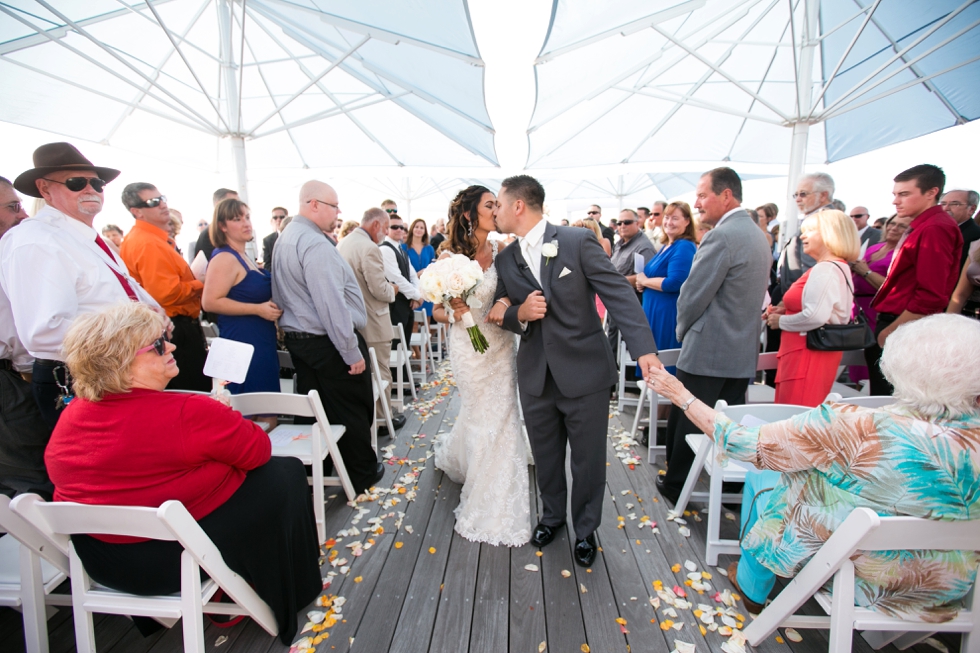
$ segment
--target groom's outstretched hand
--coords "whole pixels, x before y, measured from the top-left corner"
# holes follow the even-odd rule
[[[637,362],[640,367],[642,375],[644,379],[651,379],[649,372],[651,369],[658,370],[662,367],[662,365],[658,357],[654,354],[649,354],[638,357]]]
[[[527,296],[525,300],[520,306],[518,310],[518,318],[520,322],[526,323],[544,318],[547,311],[547,304],[545,298],[540,290],[535,290]]]

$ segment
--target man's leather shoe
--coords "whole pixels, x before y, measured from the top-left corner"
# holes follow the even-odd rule
[[[664,481],[664,476],[657,476],[655,483],[656,487],[662,498],[672,507],[676,504],[680,493],[667,486]]]
[[[539,522],[532,532],[532,536],[530,541],[532,545],[539,547],[543,547],[550,543],[555,537],[560,526],[549,526]]]
[[[597,547],[594,533],[589,535],[584,539],[576,540],[574,551],[574,558],[576,563],[583,567],[591,567],[595,561],[597,553]]]
[[[392,416],[392,425],[396,431],[401,429],[407,421],[407,418],[401,414]],[[378,427],[378,436],[389,436],[390,434],[386,425],[382,425]]]
[[[372,486],[376,484],[382,480],[384,476],[385,472],[384,464],[379,462],[376,466],[376,475],[374,479],[371,484]]]

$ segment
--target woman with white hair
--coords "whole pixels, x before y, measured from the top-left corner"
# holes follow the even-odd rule
[[[714,440],[721,456],[748,462],[764,471],[747,475],[743,499],[741,557],[727,572],[750,612],[759,613],[778,576],[789,578],[798,573],[855,508],[866,506],[880,515],[958,521],[980,518],[980,374],[980,322],[958,315],[939,314],[903,325],[889,337],[881,361],[882,372],[893,386],[896,403],[878,409],[828,403],[787,420],[756,427],[740,426],[696,399],[677,379],[662,369],[651,372],[649,383],[656,392],[685,409],[690,420]],[[868,551],[855,558],[856,603],[889,614],[937,623],[955,618],[962,598],[974,584],[980,554],[974,551],[926,551]]]
[[[770,306],[767,312],[768,327],[786,332],[781,338],[778,354],[779,363],[776,376],[775,403],[818,406],[830,391],[842,358],[842,352],[810,350],[806,344],[806,333],[827,324],[845,324],[850,320],[853,303],[853,289],[848,262],[856,260],[860,253],[860,242],[853,220],[839,210],[824,210],[807,217],[801,225],[800,238],[803,244],[803,252],[816,259],[816,264],[791,285],[784,295],[780,306]]]

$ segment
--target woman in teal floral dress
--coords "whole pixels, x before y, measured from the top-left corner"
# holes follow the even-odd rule
[[[738,425],[696,399],[687,410],[692,421],[716,442],[721,455],[753,464],[762,471],[748,475],[744,496],[742,558],[729,569],[729,578],[739,590],[750,612],[760,611],[778,576],[791,577],[798,573],[854,508],[868,507],[882,516],[903,516],[952,521],[980,519],[980,374],[980,323],[960,315],[939,314],[906,324],[890,335],[882,357],[881,368],[894,387],[895,404],[876,409],[828,403],[788,420],[751,428]],[[881,551],[861,553],[855,560],[856,604],[896,616],[941,623],[956,617],[960,600],[973,585],[980,556],[973,551]],[[662,370],[651,374],[652,388],[681,407],[693,397],[679,381]],[[751,501],[762,490],[753,506]]]

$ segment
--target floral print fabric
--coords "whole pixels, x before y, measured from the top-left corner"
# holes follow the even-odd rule
[[[942,415],[932,421],[899,404],[877,409],[827,403],[791,419],[758,427],[742,427],[719,413],[713,434],[721,459],[729,457],[783,473],[756,525],[743,537],[742,548],[779,576],[795,576],[856,507],[868,507],[882,516],[905,516],[941,520],[980,519],[980,415]],[[864,552],[855,558],[856,604],[891,615],[939,623],[955,617],[965,594],[974,583],[980,554],[969,551],[893,551]]]

